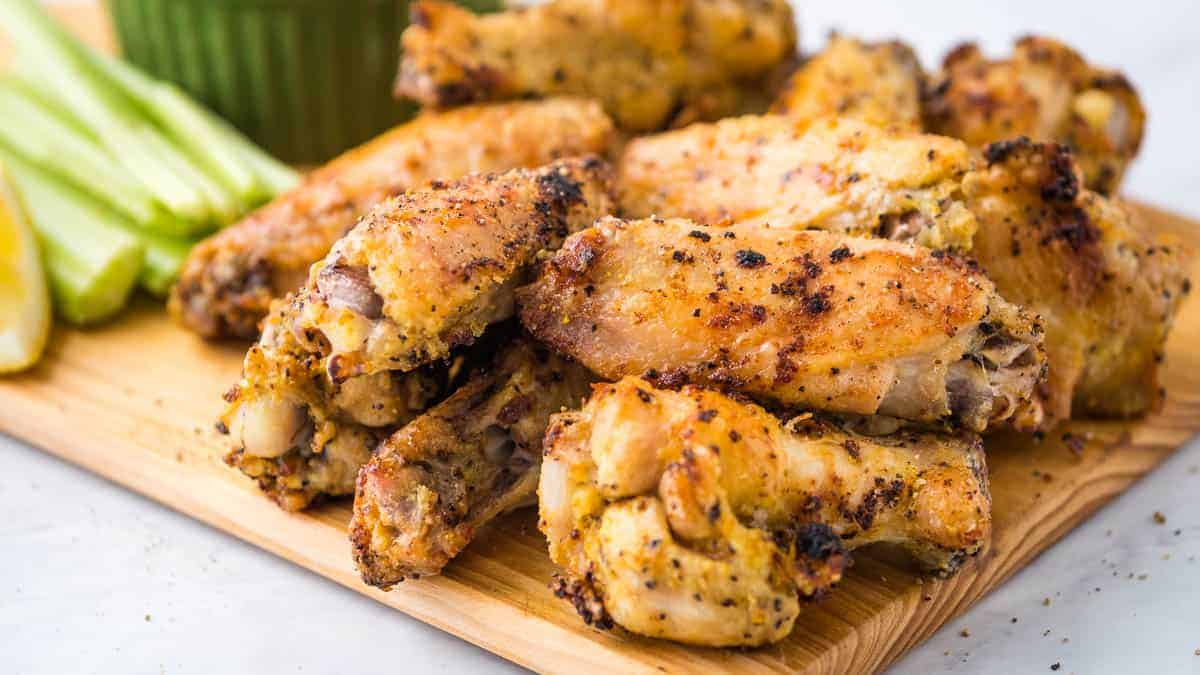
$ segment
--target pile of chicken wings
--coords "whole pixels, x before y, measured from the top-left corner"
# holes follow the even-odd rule
[[[932,574],[951,574],[988,545],[992,520],[984,437],[994,431],[1045,432],[1075,416],[1139,416],[1162,400],[1156,373],[1173,316],[1188,289],[1181,252],[1146,229],[1114,194],[1142,139],[1145,115],[1135,90],[1119,73],[1091,65],[1072,49],[1046,37],[1024,37],[1007,59],[991,60],[970,44],[952,51],[938,72],[926,72],[908,46],[833,36],[823,51],[798,59],[793,15],[785,0],[563,0],[479,17],[453,4],[427,0],[414,4],[395,91],[428,107],[419,117],[312,173],[301,186],[197,247],[172,295],[171,310],[184,325],[208,337],[256,337],[221,424],[232,442],[227,459],[284,509],[300,510],[321,499],[354,494],[350,542],[364,581],[382,588],[441,571],[500,513],[536,504],[552,560],[563,569],[553,587],[589,624],[699,645],[752,646],[783,640],[808,602],[836,586],[857,547],[884,542],[901,547]]]

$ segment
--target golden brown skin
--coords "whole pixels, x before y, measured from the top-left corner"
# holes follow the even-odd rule
[[[479,530],[499,514],[533,503],[542,458],[542,439],[552,413],[578,406],[587,394],[591,376],[586,370],[522,338],[502,350],[489,370],[476,373],[450,397],[389,437],[359,473],[350,534],[356,562],[365,582],[385,589],[409,577],[436,574],[467,546]]]
[[[1049,370],[1041,391],[1048,423],[1064,420],[1071,415],[1128,416],[1145,412],[1161,399],[1156,370],[1176,310],[1188,287],[1180,250],[1142,230],[1122,204],[1082,188],[1080,170],[1064,147],[1019,140],[994,144],[985,151],[986,165],[966,176],[962,189],[980,225],[972,252],[1003,296],[1036,312],[1042,317]]]
[[[560,587],[591,623],[612,621],[636,633],[710,646],[761,645],[787,637],[800,610],[798,596],[813,596],[837,581],[847,560],[843,547],[854,548],[876,542],[899,543],[936,571],[949,573],[988,543],[991,526],[990,499],[982,444],[978,437],[908,433],[882,438],[859,436],[804,417],[785,424],[759,407],[690,385],[679,392],[655,389],[649,382],[633,377],[598,386],[582,411],[555,415],[545,439],[546,453],[539,488],[540,527],[549,540],[551,558],[566,569],[573,582]]]
[[[645,374],[665,386],[688,382],[717,385],[781,404],[855,415],[879,415],[926,424],[952,423],[977,432],[1002,422],[1029,429],[1041,419],[1033,394],[1044,367],[1040,329],[1023,310],[999,297],[990,281],[962,260],[915,246],[817,231],[774,230],[755,226],[705,227],[682,219],[629,221],[607,218],[568,239],[531,285],[517,292],[521,322],[536,337],[609,379]]]
[[[1072,148],[1078,159],[1089,188],[1103,194],[1115,194],[1126,168],[1139,151],[1144,131],[1145,111],[1136,90],[1121,73],[1088,64],[1073,48],[1050,38],[1031,36],[1018,40],[1009,59],[988,61],[976,45],[969,44],[958,47],[946,57],[941,74],[932,81],[925,105],[926,130],[959,138],[976,148],[1025,135],[1037,141],[1057,142]]]
[[[784,115],[800,122],[810,122],[826,116],[850,117],[870,124],[920,131],[922,127],[922,96],[924,85],[924,73],[915,53],[907,44],[897,41],[866,43],[847,36],[833,35],[824,49],[807,60],[791,75],[772,107],[772,112]]]
[[[712,225],[745,222],[783,228],[816,229],[913,241],[935,248],[969,249],[976,223],[963,206],[959,188],[962,176],[970,167],[970,152],[961,141],[897,129],[886,129],[851,119],[823,118],[810,123],[781,116],[742,116],[633,140],[625,149],[618,168],[619,198],[623,214],[629,217],[681,217]]]
[[[335,383],[326,374],[321,353],[308,350],[295,335],[295,320],[303,301],[295,297],[277,301],[264,324],[264,334],[248,351],[244,361],[242,381],[225,396],[229,406],[220,424],[230,432],[233,446],[225,461],[257,481],[264,492],[285,510],[301,510],[320,497],[353,494],[356,471],[369,458],[373,448],[393,430],[408,422],[439,398],[452,385],[463,364],[434,364],[405,373],[385,372]]]
[[[300,320],[304,333],[314,333],[328,347],[326,368],[334,381],[391,370],[405,371],[446,357],[454,346],[470,344],[487,326],[514,314],[513,291],[524,281],[538,257],[558,247],[563,238],[612,210],[610,168],[601,159],[588,158],[560,161],[535,170],[515,170],[500,174],[474,175],[451,184],[439,184],[427,190],[409,192],[374,210],[332,248],[326,259],[312,266],[308,284],[300,295],[306,300]]]
[[[376,204],[436,179],[453,180],[474,172],[502,171],[519,167],[535,167],[565,157],[607,153],[614,138],[612,123],[595,102],[567,98],[542,101],[472,106],[448,112],[426,114],[344,154],[306,177],[302,184],[195,247],[184,266],[169,303],[170,312],[187,327],[207,337],[254,337],[271,301],[301,287],[311,266],[325,255],[332,245]]]
[[[742,110],[746,90],[762,83],[774,69],[795,53],[795,32],[790,5],[782,0],[556,0],[530,7],[477,16],[451,3],[427,0],[413,4],[410,25],[402,35],[403,52],[395,93],[431,106],[446,107],[470,102],[570,94],[599,100],[620,128],[636,133],[663,128],[674,120],[715,119]]]

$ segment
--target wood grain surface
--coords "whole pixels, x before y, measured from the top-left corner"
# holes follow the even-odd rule
[[[1200,299],[1187,299],[1168,347],[1164,381],[1169,396],[1161,412],[1132,423],[1073,423],[1068,432],[1087,441],[1081,454],[1066,447],[1060,432],[1040,442],[1020,435],[987,439],[996,531],[990,550],[951,580],[926,580],[886,551],[861,551],[846,580],[828,598],[805,609],[791,638],[771,648],[746,651],[693,648],[585,627],[568,604],[554,598],[548,586],[553,569],[531,510],[506,517],[477,541],[440,576],[402,584],[388,594],[363,585],[354,569],[346,536],[349,504],[331,504],[306,514],[286,514],[262,497],[251,482],[221,462],[227,440],[211,426],[222,406],[220,393],[237,379],[244,344],[208,344],[172,325],[158,305],[143,300],[116,323],[92,331],[56,328],[45,360],[30,373],[0,381],[0,429],[373,598],[530,668],[553,672],[774,671],[849,673],[880,670],[984,595],[1166,457],[1200,429]],[[1138,207],[1141,216],[1161,230],[1175,232],[1194,250],[1200,247],[1200,225],[1148,207]],[[107,44],[107,27],[95,6],[67,5],[72,24],[100,44]]]

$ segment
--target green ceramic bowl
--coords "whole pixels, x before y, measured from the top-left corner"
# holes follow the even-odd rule
[[[410,117],[414,108],[391,98],[391,87],[398,62],[400,34],[408,22],[408,0],[107,0],[121,46],[127,59],[154,75],[177,83],[199,100],[221,114],[278,157],[294,163],[320,163]],[[500,0],[470,0],[463,3],[477,10],[494,9]]]

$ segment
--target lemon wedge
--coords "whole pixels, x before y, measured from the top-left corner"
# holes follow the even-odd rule
[[[36,363],[46,344],[51,324],[51,306],[36,239],[16,192],[0,165],[0,373],[10,373],[25,369]]]

